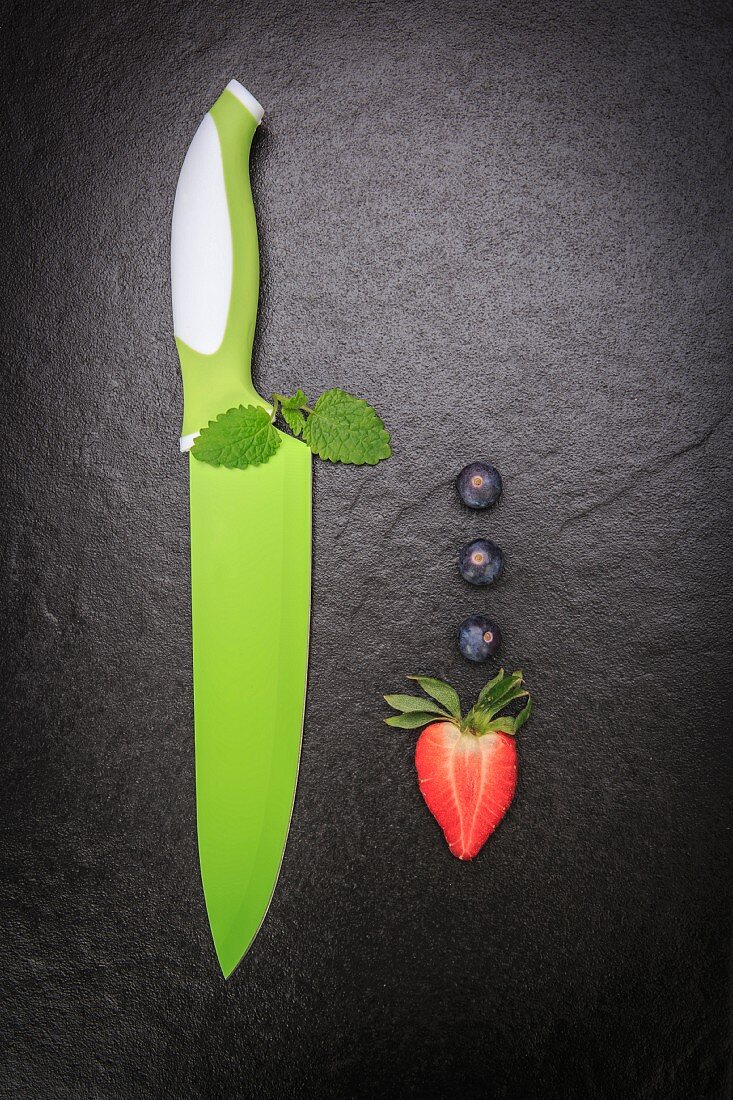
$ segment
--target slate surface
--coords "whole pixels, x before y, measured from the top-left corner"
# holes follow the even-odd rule
[[[2,421],[4,425],[2,837],[2,1095],[15,1098],[282,1097],[720,1098],[726,1095],[730,921],[730,410],[730,8],[714,3],[310,4],[108,4],[11,4],[4,18]],[[395,457],[375,470],[317,469],[311,678],[299,792],[279,889],[259,939],[229,985],[219,978],[206,926],[195,847],[185,467],[176,451],[182,396],[170,324],[168,253],[173,186],[198,119],[234,75],[265,103],[269,119],[254,148],[253,173],[263,244],[263,291],[255,370],[263,388],[348,386],[375,401],[394,433]],[[414,783],[412,734],[386,731],[380,697],[416,670],[445,675],[469,697],[484,677],[457,655],[453,632],[465,612],[491,610],[505,630],[504,662],[525,669],[538,709],[521,740],[519,793],[509,815],[474,865],[452,861]],[[507,486],[501,507],[485,519],[462,512],[450,488],[453,472],[476,456],[496,460]],[[506,577],[485,596],[461,584],[452,565],[461,541],[486,532],[506,549]]]

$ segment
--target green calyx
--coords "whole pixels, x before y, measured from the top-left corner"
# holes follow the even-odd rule
[[[439,720],[448,721],[465,733],[479,737],[496,731],[514,736],[532,714],[532,703],[528,691],[523,688],[523,675],[519,671],[508,675],[502,670],[482,688],[474,706],[463,717],[457,692],[446,682],[432,678],[416,676],[411,677],[429,698],[398,694],[384,696],[385,701],[398,713],[384,720],[387,725],[404,729],[418,728]],[[516,715],[502,714],[506,707],[520,699],[527,701]]]
[[[267,462],[280,446],[281,436],[274,424],[278,414],[293,434],[304,441],[316,455],[333,462],[374,465],[391,455],[390,436],[375,409],[364,400],[336,388],[324,392],[311,408],[304,392],[299,389],[291,396],[273,394],[270,413],[261,405],[238,406],[224,412],[202,429],[192,449],[193,457],[210,465],[241,469]]]

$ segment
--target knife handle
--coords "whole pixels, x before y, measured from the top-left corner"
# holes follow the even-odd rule
[[[252,138],[263,114],[262,106],[237,82],[232,80],[202,121],[190,145],[181,170],[174,203],[171,248],[171,271],[174,329],[183,378],[184,398],[183,437],[190,436],[233,405],[253,403],[268,405],[252,387],[251,359],[259,292],[259,253],[256,222],[249,177],[249,155]]]

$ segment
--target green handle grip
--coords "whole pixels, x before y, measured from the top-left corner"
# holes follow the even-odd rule
[[[172,277],[176,339],[183,379],[184,405],[182,436],[190,436],[233,405],[255,403],[267,405],[251,384],[251,357],[259,295],[259,253],[256,221],[249,176],[249,151],[259,119],[251,112],[259,107],[251,96],[251,110],[229,86],[212,107],[193,141],[179,181],[173,218]],[[223,330],[216,328],[216,314],[225,319]],[[221,332],[219,344],[211,351],[212,335],[215,344]],[[194,333],[187,343],[182,334]]]

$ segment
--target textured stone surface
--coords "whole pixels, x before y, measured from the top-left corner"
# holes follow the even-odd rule
[[[729,386],[730,144],[730,8],[716,3],[369,4],[11,4],[4,19],[2,420],[4,424],[2,838],[2,1094],[18,1100],[65,1097],[291,1097],[722,1098],[726,1093],[730,915],[730,518],[727,511],[733,399]],[[199,889],[194,814],[185,466],[176,451],[182,399],[169,310],[169,229],[175,180],[197,121],[232,75],[251,88],[269,112],[254,149],[254,183],[263,243],[263,287],[255,372],[264,390],[345,386],[376,402],[394,435],[395,457],[375,469],[316,468],[312,661],[301,776],[289,847],[271,912],[249,956],[228,985],[218,976]],[[484,676],[457,655],[455,625],[480,609],[501,623],[506,664],[524,668],[538,711],[521,739],[519,794],[508,816],[474,865],[452,861],[413,781],[413,734],[386,730],[379,698],[415,670],[447,676],[469,697]],[[477,456],[496,462],[506,485],[500,508],[486,517],[461,510],[450,484],[455,471]],[[456,547],[479,534],[494,538],[508,555],[505,577],[487,594],[468,589],[455,574]]]

